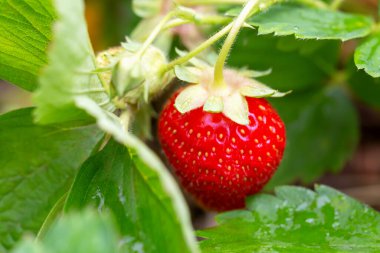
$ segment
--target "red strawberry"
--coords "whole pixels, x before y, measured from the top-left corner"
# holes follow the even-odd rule
[[[282,157],[285,145],[285,129],[284,124],[278,114],[266,100],[261,98],[246,98],[249,110],[249,125],[239,125],[221,113],[215,113],[205,112],[201,107],[182,114],[174,106],[178,91],[167,103],[159,118],[159,137],[162,147],[184,188],[204,207],[212,210],[221,211],[241,208],[245,207],[245,198],[261,190],[271,177],[279,165]]]

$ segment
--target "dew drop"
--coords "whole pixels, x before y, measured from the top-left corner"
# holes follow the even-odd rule
[[[91,198],[94,199],[98,199],[99,201],[98,208],[97,208],[99,213],[101,213],[104,206],[105,201],[104,197],[99,188],[98,188],[95,195]]]

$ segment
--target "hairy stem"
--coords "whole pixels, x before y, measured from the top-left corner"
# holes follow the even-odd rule
[[[338,9],[339,9],[339,8],[343,2],[343,0],[334,0],[330,5],[331,9],[335,10]]]
[[[162,74],[171,70],[177,65],[183,64],[203,51],[212,45],[224,36],[229,32],[233,24],[229,24],[217,33],[204,42],[200,45],[187,54],[172,61],[162,68],[161,72]]]
[[[177,12],[176,11],[172,11],[163,17],[163,18],[159,23],[154,29],[147,39],[145,41],[140,49],[139,48],[138,54],[141,55],[145,52],[147,48],[151,45],[160,33],[164,28],[166,24],[171,18],[177,14]]]
[[[320,0],[294,0],[297,2],[301,4],[307,5],[311,7],[319,8],[324,9],[328,9],[329,6],[324,2]],[[280,2],[284,2],[283,0]],[[285,1],[286,2],[289,0]]]
[[[164,26],[163,30],[171,29],[172,28],[187,24],[196,23],[194,24],[205,25],[224,25],[230,23],[232,19],[233,18],[229,17],[218,15],[198,15],[194,17],[192,18],[194,19],[182,19],[180,18],[171,20]]]
[[[175,2],[178,4],[185,6],[189,6],[204,5],[211,5],[224,4],[228,4],[241,5],[246,3],[248,1],[246,0],[176,0]]]
[[[176,3],[185,6],[207,5],[216,5],[220,4],[237,5],[243,5],[247,3],[249,1],[245,0],[177,0]],[[278,1],[274,1],[274,3],[287,2],[298,2],[298,3],[307,5],[312,7],[319,8],[328,8],[327,4],[320,0],[276,0]],[[265,5],[265,0],[263,2]]]
[[[240,14],[233,23],[233,25],[229,34],[225,41],[223,46],[221,50],[215,66],[214,73],[214,79],[213,88],[220,88],[226,86],[224,79],[223,71],[226,60],[234,42],[242,26],[244,25],[245,21],[252,11],[256,6],[260,0],[250,0],[245,6]]]

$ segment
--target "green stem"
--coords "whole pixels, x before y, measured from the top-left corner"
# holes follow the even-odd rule
[[[163,28],[163,30],[167,30],[170,29],[183,25],[193,23],[193,22],[189,20],[179,19],[175,19],[171,21],[166,24]]]
[[[229,53],[236,38],[242,26],[244,25],[245,21],[257,4],[258,4],[259,0],[250,0],[244,7],[242,11],[234,22],[230,32],[228,36],[225,41],[215,65],[214,74],[214,79],[213,88],[221,88],[226,86],[223,73],[225,63]]]
[[[177,0],[176,3],[180,5],[187,6],[206,5],[227,4],[241,5],[244,4],[248,1],[246,0]]]
[[[163,30],[171,29],[172,28],[187,24],[193,23],[201,25],[224,25],[230,23],[232,19],[233,18],[219,15],[197,15],[190,19],[185,19],[177,18],[179,19],[174,19],[169,22],[164,26]]]
[[[171,70],[177,65],[183,64],[206,49],[212,45],[224,36],[229,32],[232,26],[232,23],[231,23],[214,35],[197,47],[187,54],[172,61],[162,68],[161,73],[163,74]]]
[[[216,5],[220,4],[235,5],[243,5],[247,3],[249,1],[245,0],[177,0],[176,3],[182,5],[182,6],[186,6],[207,5]],[[296,2],[307,5],[313,7],[319,8],[323,8],[324,9],[328,7],[327,4],[320,0],[291,0],[291,3],[292,2]],[[274,1],[274,3],[289,2],[290,0],[276,0],[278,1]],[[265,4],[265,1],[262,2]]]
[[[194,22],[197,24],[214,25],[223,24],[227,24],[231,22],[233,18],[219,15],[196,15],[194,18]]]
[[[324,2],[320,0],[297,0],[295,1],[301,3],[299,4],[304,4],[311,7],[324,9],[328,9],[328,5]],[[283,2],[288,2],[286,1],[280,1]]]
[[[154,29],[150,35],[145,41],[141,48],[139,50],[137,54],[141,56],[146,50],[154,41],[160,33],[164,28],[166,24],[171,18],[177,14],[177,11],[172,11],[163,17],[163,18],[159,23]]]
[[[334,10],[340,9],[339,8],[343,2],[343,0],[335,0],[330,4],[330,8]]]
[[[187,16],[190,14],[185,10],[178,9],[168,13],[159,23],[154,29],[148,38],[147,38],[137,54],[141,56],[149,46],[150,46],[160,33],[161,31],[179,26],[185,24],[191,23],[193,22],[199,24],[223,24],[228,22],[231,19],[227,17],[223,17],[219,15],[211,15],[207,16],[199,15],[192,16],[189,20],[178,19],[171,22],[169,22],[172,18],[178,15],[179,16],[184,15],[182,16]]]

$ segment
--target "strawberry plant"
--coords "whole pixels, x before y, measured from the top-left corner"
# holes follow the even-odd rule
[[[126,14],[122,23],[114,22],[105,30],[110,33],[120,30],[125,39],[95,54],[84,14],[86,4],[79,0],[0,0],[0,78],[32,93],[34,106],[0,114],[0,252],[380,252],[380,216],[375,210],[327,186],[316,186],[314,191],[301,187],[283,185],[295,182],[309,184],[328,172],[339,172],[350,157],[358,142],[359,136],[358,116],[351,98],[355,97],[374,107],[379,107],[378,82],[380,75],[380,38],[377,13],[360,13],[340,0],[120,0]],[[194,232],[184,195],[188,195],[204,209],[221,212],[214,227]],[[107,23],[113,20],[113,14],[108,13]],[[346,48],[345,41],[355,42]]]

